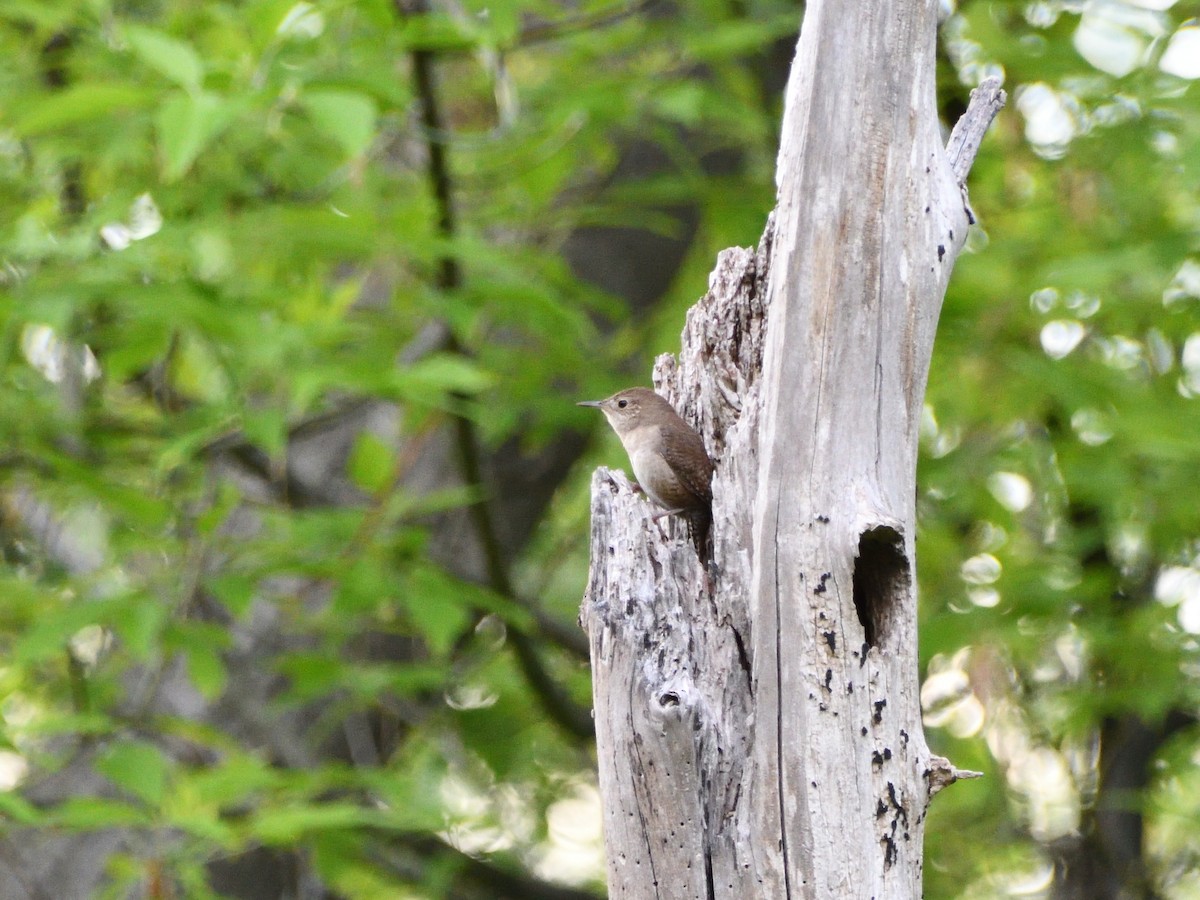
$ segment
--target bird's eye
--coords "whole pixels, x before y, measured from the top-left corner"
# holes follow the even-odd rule
[[[617,406],[622,409],[626,408],[628,404],[627,400],[622,399],[618,401]]]

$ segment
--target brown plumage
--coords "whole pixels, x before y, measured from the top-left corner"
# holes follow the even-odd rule
[[[657,515],[681,514],[687,522],[698,555],[705,559],[708,533],[711,523],[711,481],[714,467],[699,434],[683,420],[665,399],[647,388],[636,387],[621,391],[604,400],[582,402],[577,405],[599,408],[619,437],[628,455],[637,481],[645,493],[664,510]]]

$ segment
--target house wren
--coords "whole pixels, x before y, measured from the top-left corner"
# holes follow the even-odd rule
[[[685,422],[665,399],[647,388],[633,387],[619,392],[604,400],[580,402],[576,405],[600,408],[625,447],[640,488],[656,503],[665,509],[654,517],[680,513],[687,521],[698,554],[703,560],[711,518],[711,482],[714,466],[697,431]]]

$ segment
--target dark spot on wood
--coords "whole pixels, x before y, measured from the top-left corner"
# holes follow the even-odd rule
[[[889,799],[892,806],[899,813],[898,818],[903,818],[907,825],[908,819],[907,812],[903,805],[898,801],[896,790],[894,784],[889,781],[887,785]]]
[[[864,726],[861,729],[861,735],[865,737],[868,733],[868,728]]]
[[[748,679],[752,682],[752,664],[749,658],[748,652],[742,637],[739,631],[731,625],[731,630],[733,634],[736,648],[738,653],[739,663]]]
[[[943,244],[939,244],[937,248],[938,261],[941,262],[945,255],[945,248]]]
[[[883,759],[886,761],[891,759],[893,755],[891,749],[885,747],[883,751]]]
[[[952,242],[954,239],[954,234],[953,229],[949,229],[949,238]]]
[[[847,682],[847,694],[852,694],[854,690],[853,682]]]
[[[830,520],[829,516],[822,514],[816,515],[816,521],[823,524],[827,524]]]
[[[880,724],[882,720],[882,710],[886,707],[887,703],[886,699],[880,699],[873,704],[875,710],[873,720],[876,724]]]
[[[878,751],[873,751],[872,756],[872,764],[874,767],[881,768],[884,761],[883,755]]]
[[[824,687],[827,692],[832,693],[831,684],[833,676],[832,669],[827,669],[825,675]]]
[[[836,653],[836,633],[832,631],[823,631],[822,635],[830,649],[831,653]]]
[[[819,583],[814,589],[814,594],[821,594],[825,593],[827,589],[826,582],[831,577],[831,573],[825,572],[820,576]]]
[[[877,819],[882,817],[887,814],[888,808],[881,798],[877,802],[876,815]]]
[[[909,736],[905,730],[902,729],[898,732],[906,746],[909,740]]]

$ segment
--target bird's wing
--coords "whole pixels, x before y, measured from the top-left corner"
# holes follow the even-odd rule
[[[695,431],[689,429],[665,429],[660,432],[663,442],[664,454],[676,475],[689,492],[707,503],[711,503],[712,496],[711,485],[713,465],[704,447],[703,441]],[[702,471],[698,471],[693,467],[676,465],[675,460],[701,458],[705,464]]]

